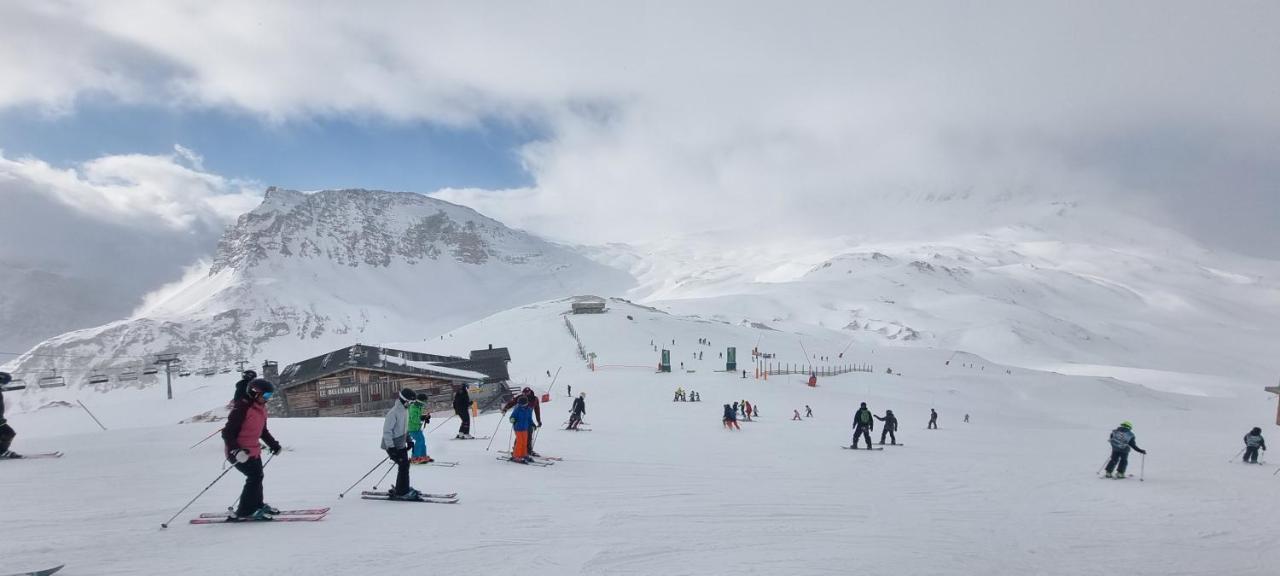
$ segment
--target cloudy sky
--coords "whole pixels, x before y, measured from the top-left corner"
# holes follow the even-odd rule
[[[249,206],[267,184],[296,188],[362,187],[439,193],[506,221],[560,239],[585,242],[646,240],[681,232],[793,219],[820,233],[842,233],[873,197],[967,193],[980,197],[1016,194],[1138,206],[1154,218],[1188,230],[1212,246],[1270,257],[1280,248],[1280,41],[1280,2],[738,2],[261,2],[20,0],[0,3],[0,196],[41,193],[75,216],[202,239]]]

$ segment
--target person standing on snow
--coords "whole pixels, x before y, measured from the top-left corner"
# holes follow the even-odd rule
[[[723,422],[726,429],[740,430],[740,427],[737,422],[736,417],[736,412],[730,404],[724,404]]]
[[[1262,429],[1259,427],[1254,427],[1248,434],[1244,436],[1245,449],[1243,463],[1258,463],[1259,449],[1265,452],[1266,448],[1265,440],[1262,435]]]
[[[575,399],[572,405],[571,414],[568,425],[568,429],[573,430],[577,430],[582,421],[582,416],[586,413],[585,402],[585,392],[580,392],[579,397]]]
[[[418,500],[419,492],[410,486],[410,466],[409,451],[414,445],[408,434],[408,405],[417,399],[417,393],[410,389],[406,388],[400,391],[397,401],[392,405],[384,417],[381,446],[386,451],[388,458],[398,466],[396,483],[389,491],[389,498],[395,500]]]
[[[520,463],[528,463],[533,461],[532,452],[529,446],[533,427],[533,412],[529,405],[529,400],[524,394],[515,398],[515,408],[510,419],[515,437],[510,460]]]
[[[792,421],[802,420],[799,412],[798,409],[797,410],[793,410],[794,413]]]
[[[758,408],[758,404],[754,405],[752,405],[752,411],[753,409],[752,417],[754,418],[758,418],[759,416]]]
[[[458,432],[455,438],[460,439],[471,439],[470,430],[470,416],[469,409],[472,403],[466,384],[455,384],[455,389],[452,404],[455,414],[461,419],[461,424]]]
[[[425,464],[433,461],[427,453],[427,444],[422,430],[424,426],[430,422],[430,411],[424,411],[424,404],[428,397],[424,393],[416,395],[415,399],[407,405],[407,432],[412,441],[412,454],[410,462],[416,464]]]
[[[931,414],[929,422],[927,428],[930,429],[938,429],[937,422],[938,415],[936,410],[931,408]]]
[[[1111,433],[1109,439],[1112,449],[1112,453],[1105,468],[1107,478],[1123,479],[1127,468],[1128,456],[1131,449],[1145,455],[1147,452],[1136,445],[1136,437],[1132,431],[1132,423],[1125,421]]]
[[[744,400],[742,402],[742,407],[744,420],[749,422],[752,421],[752,406],[748,401]]]
[[[236,383],[232,401],[233,403],[247,398],[247,388],[250,383],[258,378],[255,371],[251,370],[247,370],[242,373],[242,378]]]
[[[265,443],[273,456],[281,451],[281,446],[268,430],[266,402],[274,395],[274,385],[265,379],[254,379],[245,386],[244,397],[235,401],[222,432],[225,458],[246,476],[234,518],[241,520],[268,520],[280,511],[264,503],[263,488],[264,475],[260,441]]]
[[[535,434],[537,429],[542,427],[542,422],[540,412],[540,404],[537,396],[531,388],[525,387],[522,391],[521,395],[507,402],[502,409],[503,416],[510,409],[518,404],[519,397],[526,398],[526,403],[533,413],[535,419],[534,424],[530,430],[528,441],[528,454],[535,457],[540,456],[534,449]]]
[[[895,433],[898,428],[898,422],[892,410],[886,410],[886,414],[883,418],[879,416],[875,416],[876,419],[885,422],[879,444],[884,446],[886,434],[890,439],[892,445],[896,445],[896,435]]]
[[[21,458],[22,456],[10,450],[11,443],[16,436],[16,433],[8,423],[4,415],[5,407],[4,409],[3,391],[0,389],[0,459],[7,458]],[[0,372],[0,388],[9,384],[12,380],[11,374],[4,372]]]
[[[865,438],[868,450],[872,449],[872,441],[869,433],[874,429],[874,416],[868,408],[866,403],[862,402],[859,409],[855,412],[853,425],[854,431],[853,439],[850,448],[857,449],[859,436]]]
[[[805,405],[806,409],[806,413],[805,416],[806,418],[811,417],[813,417],[813,413],[812,410],[809,405]]]

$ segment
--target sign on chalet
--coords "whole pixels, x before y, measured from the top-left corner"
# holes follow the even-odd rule
[[[454,386],[460,384],[468,387],[472,399],[483,409],[494,405],[499,398],[509,394],[507,387],[509,354],[506,347],[472,351],[469,358],[446,356],[357,344],[290,365],[281,372],[277,389],[284,415],[294,417],[337,416],[382,416],[395,400],[402,387],[428,394],[427,411],[451,411]]]

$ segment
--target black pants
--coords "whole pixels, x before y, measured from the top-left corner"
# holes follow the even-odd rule
[[[932,429],[937,429],[937,424],[936,419],[931,419],[928,424],[927,428]]]
[[[1244,462],[1254,463],[1258,463],[1259,449],[1258,445],[1251,447],[1246,447],[1244,454]]]
[[[865,438],[868,449],[872,447],[872,442],[868,427],[857,427],[854,432],[852,446],[856,448],[858,444],[858,440],[860,435]]]
[[[238,507],[236,511],[237,515],[246,516],[251,514],[261,508],[264,500],[263,491],[263,482],[264,476],[263,463],[260,457],[254,457],[243,463],[236,463],[234,467],[245,475],[245,483],[240,498]]]
[[[535,425],[529,429],[528,449],[531,455],[535,455],[534,450],[534,443],[539,426]]]
[[[469,411],[465,410],[458,411],[457,413],[461,420],[461,424],[458,433],[469,435],[470,433],[470,422],[471,420]]]
[[[396,483],[392,491],[398,495],[406,494],[410,488],[410,476],[409,471],[410,467],[409,452],[408,448],[391,448],[386,450],[389,457],[398,467]]]
[[[7,424],[0,425],[0,453],[3,453],[9,450],[11,444],[16,435],[16,433],[11,426]]]
[[[883,429],[880,440],[880,444],[884,444],[886,435],[891,439],[891,444],[896,444],[896,436],[894,432],[887,427]]]
[[[1127,467],[1129,453],[1129,449],[1114,449],[1106,467],[1106,472],[1110,473],[1116,471],[1122,474],[1126,471]]]
[[[573,412],[569,420],[568,429],[576,429],[581,422],[581,413]]]

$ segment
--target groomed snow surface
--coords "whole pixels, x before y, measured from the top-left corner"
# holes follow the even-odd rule
[[[342,501],[336,496],[380,460],[380,419],[272,419],[269,427],[288,449],[266,468],[266,500],[280,508],[333,506],[329,516],[317,523],[192,526],[185,522],[201,512],[219,511],[236,499],[243,477],[234,470],[165,531],[159,525],[222,471],[219,441],[188,449],[221,424],[177,424],[170,405],[188,406],[187,416],[215,407],[210,390],[184,391],[170,404],[157,389],[84,397],[112,431],[101,432],[77,406],[11,414],[18,452],[66,451],[63,459],[1,462],[0,575],[65,563],[67,576],[123,574],[736,574],[1064,574],[1274,574],[1280,555],[1269,534],[1280,509],[1274,465],[1248,466],[1227,460],[1253,425],[1270,432],[1274,405],[1261,390],[1209,395],[1175,394],[1110,379],[1009,369],[951,351],[849,347],[844,361],[875,365],[875,372],[824,378],[812,389],[797,375],[758,380],[724,372],[718,353],[733,344],[749,371],[752,345],[800,362],[800,335],[669,316],[613,301],[608,314],[571,318],[585,346],[603,366],[644,366],[587,371],[560,316],[566,301],[511,310],[420,345],[443,354],[490,344],[511,346],[513,378],[542,392],[562,365],[536,449],[566,460],[539,469],[495,460],[497,450],[509,447],[509,427],[495,414],[482,415],[472,426],[478,436],[498,430],[491,452],[483,440],[455,441],[456,419],[429,435],[430,454],[459,467],[413,467],[413,485],[427,492],[461,492],[457,506],[359,500],[381,474],[372,475]],[[1138,444],[1150,450],[1144,480],[1101,480],[1095,474],[1108,454],[1107,433],[1124,419],[1134,421]],[[861,400],[879,414],[890,408],[901,418],[900,447],[873,452],[841,450],[849,443],[851,415]],[[728,432],[720,425],[721,405],[745,398],[760,407],[761,418]],[[565,386],[587,393],[589,432],[560,431],[570,405]],[[846,344],[837,332],[803,335],[808,354],[836,356]],[[695,373],[656,374],[652,339]],[[672,403],[676,386],[701,393],[703,403]],[[941,430],[925,431],[930,407],[939,411]],[[224,377],[212,389],[229,399],[233,379]],[[816,417],[790,420],[807,403]],[[1130,472],[1140,472],[1142,457],[1134,453]]]

